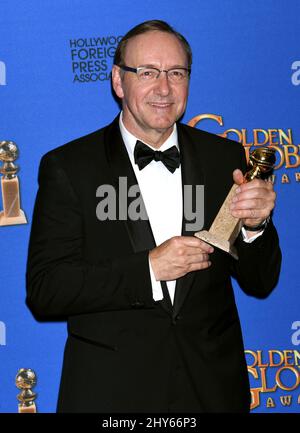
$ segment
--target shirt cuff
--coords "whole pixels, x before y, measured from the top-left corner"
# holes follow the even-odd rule
[[[155,278],[154,272],[153,272],[150,260],[150,259],[148,256],[149,268],[150,274],[152,287],[153,299],[155,301],[159,301],[163,299],[163,294],[160,281],[157,281]]]
[[[252,242],[263,234],[264,230],[262,230],[250,238],[248,236],[246,231],[244,227],[242,227],[241,230],[242,235],[243,239],[244,242],[248,243],[252,243]]]

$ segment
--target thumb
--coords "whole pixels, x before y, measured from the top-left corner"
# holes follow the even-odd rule
[[[240,184],[244,183],[244,177],[242,171],[238,169],[235,169],[233,172],[233,178],[234,182],[238,185],[242,185]]]

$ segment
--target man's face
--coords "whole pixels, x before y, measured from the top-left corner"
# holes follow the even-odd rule
[[[116,94],[122,99],[123,115],[123,121],[128,130],[139,138],[158,143],[158,136],[166,139],[171,132],[174,124],[185,111],[188,93],[188,79],[178,83],[172,83],[167,77],[166,73],[162,72],[159,77],[150,82],[139,81],[136,74],[131,72],[121,72],[119,67],[114,66],[113,73],[113,84]],[[166,70],[176,67],[188,67],[186,54],[181,44],[174,35],[157,31],[151,31],[133,38],[129,40],[126,47],[124,65],[135,68],[145,66]]]

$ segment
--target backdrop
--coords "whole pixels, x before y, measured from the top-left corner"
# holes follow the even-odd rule
[[[108,0],[0,0],[0,140],[14,140],[21,151],[18,161],[22,208],[28,220],[28,224],[0,227],[1,250],[0,333],[0,412],[17,412],[15,376],[19,368],[33,368],[37,374],[38,412],[55,412],[66,332],[66,323],[38,323],[25,305],[25,271],[32,213],[37,187],[37,175],[40,158],[47,151],[73,139],[89,133],[107,124],[119,111],[111,92],[110,73],[115,47],[120,37],[132,26],[149,19],[165,19],[188,38],[194,52],[189,103],[183,121],[187,123],[202,114],[196,127],[242,142],[246,150],[263,144],[276,148],[277,164],[273,177],[277,198],[274,220],[279,232],[283,254],[282,272],[278,286],[267,300],[258,300],[245,296],[234,282],[234,287],[243,330],[248,368],[252,391],[252,412],[300,412],[300,375],[299,248],[300,135],[299,116],[300,80],[300,2],[296,0],[270,0],[258,1],[220,0],[200,1]]]

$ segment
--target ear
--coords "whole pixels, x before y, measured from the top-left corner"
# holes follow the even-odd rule
[[[119,66],[113,65],[112,72],[112,85],[115,92],[117,96],[121,99],[124,97],[123,87],[122,87],[121,70]]]

